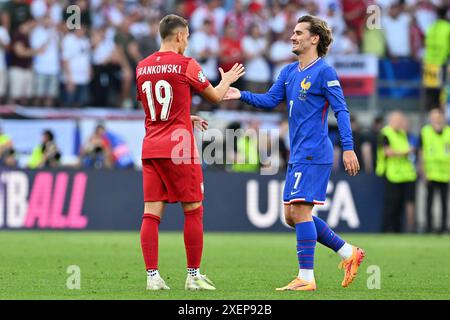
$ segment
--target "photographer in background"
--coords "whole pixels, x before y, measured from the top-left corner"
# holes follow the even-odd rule
[[[61,154],[58,147],[54,141],[54,135],[52,131],[47,129],[43,131],[42,138],[42,142],[34,148],[28,164],[28,168],[32,169],[43,168],[57,168],[60,164]]]

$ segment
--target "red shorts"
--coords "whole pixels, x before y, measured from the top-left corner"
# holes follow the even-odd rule
[[[170,203],[179,202],[195,202],[202,201],[204,197],[203,178],[202,170],[200,164],[185,164],[187,163],[175,164],[170,158],[154,158],[150,159],[142,159],[144,202],[165,201]]]

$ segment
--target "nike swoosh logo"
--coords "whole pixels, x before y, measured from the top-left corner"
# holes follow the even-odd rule
[[[297,194],[300,190],[293,192],[291,192],[291,195]]]
[[[290,83],[288,82],[283,83],[286,85]]]
[[[301,251],[297,251],[297,255],[298,254],[304,251],[305,250],[299,250]]]

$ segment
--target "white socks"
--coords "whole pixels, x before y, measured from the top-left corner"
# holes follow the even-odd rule
[[[353,248],[350,244],[346,243],[336,252],[341,256],[341,258],[345,260],[351,257],[353,253]]]
[[[187,268],[187,273],[193,277],[201,275],[200,274],[200,269],[198,268]],[[150,269],[148,270],[147,271],[147,276],[152,277],[160,277],[159,271],[156,269]]]
[[[148,270],[147,271],[147,276],[152,277],[160,277],[159,272],[157,269],[150,269]]]
[[[300,279],[310,282],[313,280],[314,280],[314,270],[312,269],[299,269],[298,278],[302,278]]]
[[[187,271],[188,275],[194,276],[193,277],[201,275],[200,274],[200,269],[198,268],[187,268]]]

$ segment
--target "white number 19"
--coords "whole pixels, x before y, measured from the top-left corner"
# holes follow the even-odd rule
[[[173,98],[173,91],[171,85],[167,81],[163,80],[159,80],[155,85],[154,89],[157,102],[162,106],[161,113],[160,117],[162,121],[167,121],[168,119]],[[142,91],[146,94],[151,120],[152,121],[156,121],[156,112],[152,92],[152,85],[151,81],[145,81],[142,85]],[[164,96],[162,95],[164,90]]]

